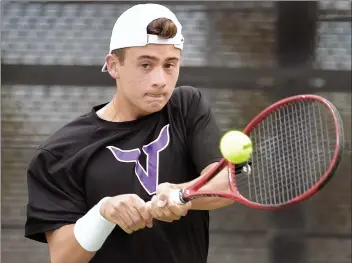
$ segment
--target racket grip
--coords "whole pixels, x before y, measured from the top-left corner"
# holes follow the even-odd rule
[[[170,195],[170,200],[174,203],[180,205],[185,204],[184,200],[182,198],[183,193],[182,190],[177,190],[173,191]]]

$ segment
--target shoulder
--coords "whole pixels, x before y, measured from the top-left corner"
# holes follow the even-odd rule
[[[200,90],[194,87],[190,86],[178,86],[180,87],[176,87],[170,99],[170,102],[171,106],[176,107],[182,110],[183,113],[187,113],[190,109],[195,107],[195,106],[199,105],[200,102],[204,100],[204,97],[200,91]]]
[[[87,113],[78,117],[64,125],[57,130],[38,146],[38,150],[44,150],[50,153],[57,158],[61,158],[65,155],[72,155],[76,153],[80,149],[88,145],[96,129],[96,126],[92,120],[92,116],[91,113]]]
[[[201,94],[200,92],[197,88],[190,86],[178,86],[180,87],[176,87],[171,98],[171,100],[176,102],[177,100],[181,100],[185,102],[189,102],[198,97],[202,95]]]

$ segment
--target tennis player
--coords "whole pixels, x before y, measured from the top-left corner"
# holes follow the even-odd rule
[[[39,146],[28,168],[28,199],[25,237],[41,242],[47,242],[52,263],[107,263],[111,262],[128,263],[207,263],[209,237],[209,216],[208,211],[229,205],[232,201],[214,198],[193,201],[185,205],[173,204],[169,198],[171,190],[181,188],[197,178],[222,158],[218,148],[220,133],[207,102],[198,90],[192,87],[175,87],[179,75],[181,55],[184,42],[181,25],[175,15],[166,7],[155,4],[142,4],[134,6],[123,13],[116,22],[112,32],[109,53],[102,71],[107,72],[116,80],[116,93],[110,102],[93,107],[91,111],[77,118],[61,128]]]

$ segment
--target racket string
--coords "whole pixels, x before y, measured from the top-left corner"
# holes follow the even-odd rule
[[[254,147],[254,152],[251,159],[252,165],[252,171],[250,176],[244,175],[236,175],[236,185],[242,195],[251,201],[268,205],[274,205],[286,202],[302,194],[316,184],[330,164],[334,149],[335,133],[333,119],[330,113],[326,115],[327,109],[319,103],[311,101],[303,101],[290,104],[277,110],[267,117],[259,126],[254,129],[250,135],[253,141]]]

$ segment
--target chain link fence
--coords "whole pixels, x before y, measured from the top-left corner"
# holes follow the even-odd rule
[[[280,97],[294,93],[298,84],[288,80],[280,84],[281,90],[266,89],[276,77],[262,78],[268,70],[280,68],[277,51],[278,24],[278,11],[276,2],[239,1],[227,2],[195,2],[165,2],[177,15],[184,27],[185,43],[182,65],[187,74],[195,69],[207,69],[205,77],[216,79],[210,87],[199,87],[211,103],[219,124],[223,131],[234,128],[241,128],[262,109]],[[7,263],[28,262],[49,263],[47,246],[23,239],[26,201],[26,168],[36,146],[62,125],[90,109],[94,105],[108,101],[114,93],[114,86],[58,84],[41,84],[40,76],[33,75],[38,85],[23,84],[21,80],[10,74],[5,78],[12,81],[2,83],[1,96],[2,140],[2,208],[1,212],[2,228],[2,259]],[[341,74],[351,77],[351,1],[331,1],[318,1],[315,43],[311,68],[319,72],[319,78],[307,79],[306,86],[300,87],[302,92],[313,92],[330,100],[337,106],[344,120],[346,141],[346,152],[337,178],[321,193],[304,205],[302,214],[291,212],[291,221],[302,217],[304,222],[300,227],[304,252],[301,261],[294,263],[351,263],[351,251],[351,92],[334,86]],[[1,1],[1,55],[3,71],[13,66],[23,71],[33,68],[47,67],[59,75],[60,67],[76,67],[84,73],[86,69],[98,68],[103,64],[108,48],[111,30],[116,19],[123,11],[134,3],[122,2],[16,1]],[[286,261],[275,261],[272,256],[274,248],[272,237],[285,231],[294,233],[296,229],[278,229],[269,212],[253,210],[239,205],[212,212],[209,262],[235,263],[289,263],[290,254],[286,255]],[[239,74],[228,78],[234,80],[232,87],[224,86],[222,81],[214,76],[213,68]],[[330,81],[324,91],[318,88],[329,76]],[[259,71],[254,80],[248,72]],[[289,74],[291,79],[297,77],[294,71]],[[77,79],[85,78],[84,74],[76,75]]]

